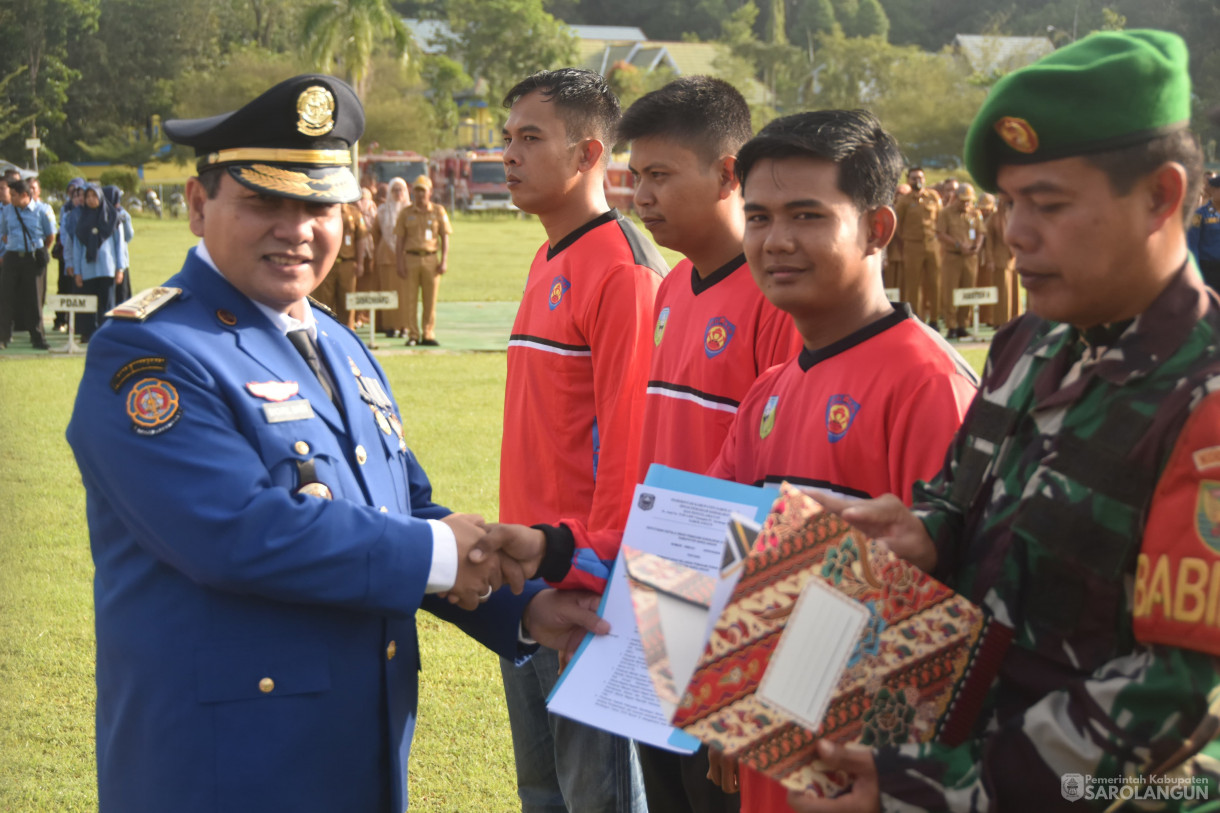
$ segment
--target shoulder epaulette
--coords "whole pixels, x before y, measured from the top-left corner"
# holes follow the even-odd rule
[[[308,296],[307,299],[311,306],[334,318],[338,318],[335,313],[331,308],[317,300],[311,296]]]
[[[144,290],[107,312],[104,316],[135,321],[143,321],[170,302],[179,296],[182,292],[182,288],[159,286]]]

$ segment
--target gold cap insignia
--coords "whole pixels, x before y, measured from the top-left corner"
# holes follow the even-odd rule
[[[1037,134],[1029,123],[1024,119],[1013,117],[1002,117],[993,127],[1007,145],[1016,151],[1026,154],[1030,154],[1038,150],[1039,142]]]
[[[300,133],[312,137],[324,135],[334,128],[334,120],[335,102],[334,97],[327,88],[320,86],[311,86],[302,91],[297,100],[298,123],[297,128]]]

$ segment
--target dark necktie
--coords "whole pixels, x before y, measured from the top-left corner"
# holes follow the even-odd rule
[[[288,338],[312,370],[329,398],[342,412],[342,408],[336,396],[329,372],[320,359],[315,341],[306,329],[297,329],[287,332]]]

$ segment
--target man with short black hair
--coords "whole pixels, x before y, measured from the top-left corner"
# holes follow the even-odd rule
[[[908,491],[912,483],[935,472],[975,392],[976,376],[963,359],[929,326],[915,318],[908,304],[888,301],[879,269],[896,224],[890,204],[902,165],[896,141],[867,110],[821,110],[773,120],[738,152],[737,175],[742,180],[746,223],[743,247],[756,283],[771,304],[790,314],[804,342],[797,357],[764,373],[747,392],[709,475],[752,485],[778,485],[784,481],[823,493],[859,498]],[[756,771],[742,767],[740,777],[743,811],[779,811],[787,795],[781,786]],[[732,769],[717,760],[713,751],[712,768],[725,788],[732,788]]]
[[[641,423],[652,343],[652,308],[658,286],[669,267],[632,221],[608,206],[604,190],[604,175],[620,114],[618,101],[600,74],[570,68],[533,74],[509,91],[503,102],[510,112],[503,129],[506,178],[515,206],[538,217],[548,235],[533,261],[509,342],[500,479],[500,520],[508,524],[558,524],[567,517],[594,532],[623,528],[638,469]],[[501,663],[515,752],[519,795],[525,812],[630,813],[644,806],[638,762],[628,740],[546,712],[545,700],[558,678],[557,653],[544,649],[522,667],[504,658]],[[604,562],[561,562],[574,576],[587,567],[603,571]]]
[[[45,290],[46,269],[49,262],[49,251],[55,240],[55,223],[53,215],[34,201],[27,181],[17,180],[8,184],[12,204],[0,210],[0,237],[5,243],[4,261],[0,268],[0,350],[8,346],[14,328],[28,331],[34,349],[49,350],[42,321],[42,306]]]

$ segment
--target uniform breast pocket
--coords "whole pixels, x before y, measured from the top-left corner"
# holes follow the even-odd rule
[[[1090,670],[1111,658],[1121,629],[1129,624],[1125,583],[1139,540],[1118,531],[1132,508],[1112,504],[1099,516],[1096,495],[1088,494],[1077,500],[1037,495],[1024,502],[1012,525],[1020,546],[1019,564],[1024,594],[1025,622],[1039,652],[1070,667]]]
[[[311,481],[324,483],[336,498],[344,493],[339,457],[333,448],[333,438],[320,433],[315,421],[303,421],[268,425],[257,437],[257,447],[275,486],[296,490],[305,482]]]

